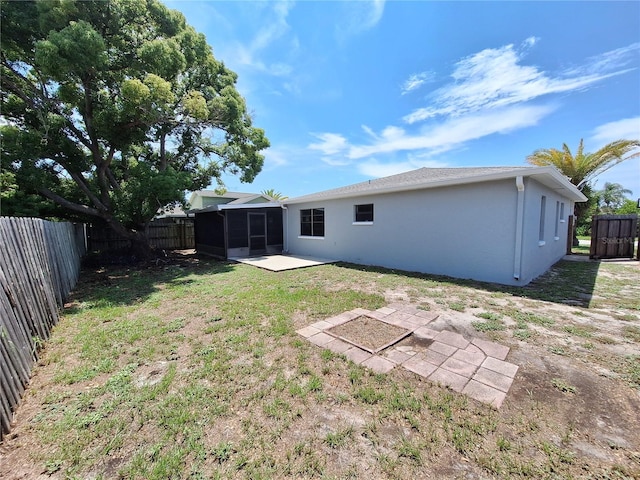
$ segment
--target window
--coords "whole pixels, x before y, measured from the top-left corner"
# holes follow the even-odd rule
[[[560,222],[563,223],[565,222],[565,206],[564,202],[561,202],[560,205]]]
[[[369,222],[373,222],[374,218],[374,213],[373,204],[364,204],[360,205],[355,205],[355,223]]]
[[[300,236],[324,237],[324,208],[317,208],[315,209],[304,209],[300,211]]]
[[[556,203],[555,221],[554,240],[559,240],[559,233],[560,215],[560,211],[561,211],[560,207],[560,203],[558,200]]]
[[[546,196],[541,197],[540,213],[539,236],[539,246],[543,246],[545,243],[544,239],[545,231],[545,220],[546,200]]]

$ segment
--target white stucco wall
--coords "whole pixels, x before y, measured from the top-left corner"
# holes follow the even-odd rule
[[[372,265],[515,285],[523,285],[545,271],[563,255],[566,244],[566,222],[558,241],[553,241],[556,198],[550,190],[532,180],[525,183],[522,246],[521,276],[519,280],[514,279],[514,261],[516,237],[517,190],[514,178],[476,184],[379,195],[287,205],[287,247],[290,254],[310,255],[367,265]],[[325,234],[324,238],[300,237],[300,209],[325,208]],[[538,246],[540,196],[544,192],[547,196],[546,230],[552,238],[542,247]],[[370,225],[354,225],[354,205],[374,203],[374,222]],[[565,218],[571,212],[568,200],[565,200]]]
[[[573,201],[559,195],[552,190],[531,179],[525,179],[525,219],[523,239],[522,272],[526,283],[547,271],[550,267],[566,254],[568,230],[568,217],[573,214]],[[545,198],[544,235],[540,240],[540,220],[541,198],[544,194]],[[556,206],[558,202],[564,203],[564,219],[556,218]],[[557,236],[556,233],[556,219],[557,221]]]

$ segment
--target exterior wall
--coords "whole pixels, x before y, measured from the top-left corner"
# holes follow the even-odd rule
[[[563,255],[566,247],[566,220],[558,234],[559,240],[554,240],[555,201],[560,199],[539,183],[532,181],[525,183],[521,250],[516,247],[517,202],[518,194],[515,178],[505,180],[450,187],[287,205],[287,245],[289,253],[316,256],[360,264],[371,265],[514,285],[524,285],[545,271]],[[300,237],[300,209],[324,208],[325,224],[325,237]],[[369,224],[354,224],[354,205],[374,203],[374,221]],[[552,235],[544,246],[538,246],[540,197],[546,193],[545,235]],[[513,278],[516,255],[522,251],[520,278]],[[565,205],[565,220],[572,211],[572,203],[563,198]]]
[[[574,204],[571,200],[557,194],[552,190],[532,179],[525,179],[525,209],[523,235],[522,259],[523,285],[545,272],[566,254],[568,230],[568,217],[573,214]],[[541,197],[546,196],[543,235],[540,234]],[[564,203],[563,218],[556,218],[556,208],[558,204]]]

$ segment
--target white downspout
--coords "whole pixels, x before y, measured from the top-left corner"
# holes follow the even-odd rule
[[[521,273],[522,251],[523,232],[524,220],[524,192],[525,188],[522,176],[516,176],[516,186],[518,191],[517,198],[516,225],[516,231],[514,259],[514,273],[513,275],[514,279],[519,280]]]
[[[282,205],[281,206],[285,213],[284,218],[284,223],[285,231],[284,229],[283,253],[287,254],[288,252],[288,233],[289,227],[288,229],[289,224],[288,215],[288,209],[286,206]]]

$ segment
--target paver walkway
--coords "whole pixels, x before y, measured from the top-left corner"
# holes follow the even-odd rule
[[[518,366],[506,361],[509,348],[499,344],[477,338],[468,339],[457,333],[449,331],[438,331],[428,328],[428,324],[439,315],[402,304],[393,304],[373,311],[358,308],[310,325],[297,331],[301,335],[314,344],[345,356],[355,363],[368,367],[378,373],[386,373],[398,365],[429,380],[449,387],[477,400],[500,408],[518,370]],[[343,324],[362,316],[369,317],[410,330],[411,334],[403,340],[375,354],[343,338],[338,338],[329,331],[332,327]]]

